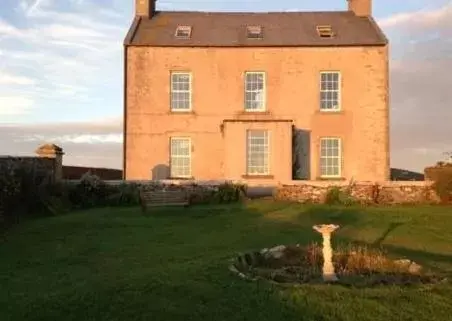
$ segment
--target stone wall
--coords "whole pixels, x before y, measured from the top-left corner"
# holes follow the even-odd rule
[[[303,203],[323,203],[328,190],[335,186],[339,187],[342,191],[349,191],[352,197],[362,204],[386,204],[384,205],[406,204],[439,203],[439,199],[432,187],[432,182],[422,181],[391,181],[375,183],[376,182],[357,182],[351,183],[347,182],[299,181],[294,181],[290,184],[279,185],[275,191],[274,196],[276,200],[293,201]]]
[[[0,156],[0,176],[2,171],[9,170],[13,168],[20,168],[30,173],[35,179],[39,180],[47,176],[52,181],[57,181],[61,179],[62,167],[62,155],[64,154],[61,148],[52,144],[46,144],[41,146],[35,151],[38,156]]]
[[[54,159],[37,157],[20,157],[0,156],[0,171],[9,170],[13,168],[20,168],[25,170],[38,179],[50,176],[51,178],[55,177],[55,163]]]

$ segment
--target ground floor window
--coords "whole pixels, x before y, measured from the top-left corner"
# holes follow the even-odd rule
[[[247,175],[269,175],[269,132],[266,130],[247,130]]]
[[[334,137],[327,137],[325,138],[321,138],[320,143],[320,173],[321,177],[341,177],[341,139]]]
[[[186,178],[191,177],[191,142],[190,138],[186,137],[172,137],[170,140],[170,176],[173,178]]]

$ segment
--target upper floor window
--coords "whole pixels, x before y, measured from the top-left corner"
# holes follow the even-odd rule
[[[191,74],[187,72],[171,72],[171,110],[176,112],[181,111],[191,111]]]
[[[265,111],[266,108],[265,103],[265,92],[266,88],[265,83],[265,72],[245,72],[245,111]]]
[[[334,137],[325,137],[320,139],[320,176],[323,177],[328,178],[341,177],[341,139]]]
[[[340,95],[341,81],[341,77],[339,72],[321,72],[320,77],[320,111],[340,111]]]

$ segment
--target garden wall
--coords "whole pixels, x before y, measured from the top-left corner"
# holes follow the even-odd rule
[[[12,214],[19,209],[27,207],[30,209],[34,207],[37,196],[38,190],[60,180],[62,172],[62,155],[64,154],[61,148],[52,144],[47,144],[39,147],[36,151],[37,156],[0,156],[0,226],[4,224],[7,220],[16,217]]]
[[[360,203],[365,204],[382,204],[386,205],[399,204],[439,203],[439,198],[433,188],[433,182],[427,181],[391,181],[375,183],[376,182],[355,182],[351,184],[348,182],[307,181],[294,181],[289,184],[282,184],[277,187],[274,194],[275,200],[292,201],[303,203],[323,203],[328,190],[335,186],[344,191],[348,191],[353,198]]]
[[[46,144],[41,146],[35,151],[38,156],[0,156],[0,175],[5,176],[5,171],[20,169],[24,170],[35,178],[39,178],[50,177],[52,181],[57,181],[61,179],[62,171],[62,157],[64,154],[61,148],[53,144]]]
[[[361,204],[380,204],[384,205],[401,204],[435,204],[441,201],[434,190],[432,181],[403,181],[369,182],[353,182],[339,181],[335,182],[329,181],[290,181],[274,186],[251,184],[247,185],[247,195],[251,197],[255,194],[261,194],[258,196],[273,196],[275,200],[287,201],[291,201],[303,203],[324,203],[327,191],[333,187],[339,187],[340,190],[345,191],[349,190],[352,197]],[[186,181],[182,180],[136,181],[128,181],[119,180],[115,181],[104,181],[109,185],[134,184],[153,189],[189,189],[194,192],[198,191],[214,189],[226,181]],[[231,181],[236,184],[246,184],[246,181]],[[78,183],[78,180],[70,180],[74,184]],[[259,192],[265,189],[264,193]]]
[[[4,171],[10,170],[14,168],[20,168],[25,169],[29,172],[34,176],[39,177],[44,177],[48,176],[55,177],[55,160],[50,158],[32,157],[34,156],[26,157],[18,157],[4,156],[0,156],[0,170],[2,175]]]

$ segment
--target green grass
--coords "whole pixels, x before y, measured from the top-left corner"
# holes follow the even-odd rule
[[[189,209],[161,209],[146,217],[142,216],[138,208],[102,209],[73,213],[69,215],[33,220],[9,230],[0,242],[0,320],[75,320],[79,321],[190,320],[264,320],[363,321],[413,320],[422,321],[449,320],[452,313],[452,283],[431,286],[387,287],[356,289],[332,285],[304,285],[295,289],[287,289],[269,285],[264,282],[251,283],[238,278],[227,270],[228,260],[237,252],[290,243],[308,243],[321,240],[311,226],[316,223],[338,223],[343,227],[333,236],[333,243],[352,241],[361,244],[383,245],[393,256],[410,258],[427,267],[448,275],[452,275],[452,207],[334,208],[256,201],[243,205],[193,207]]]

